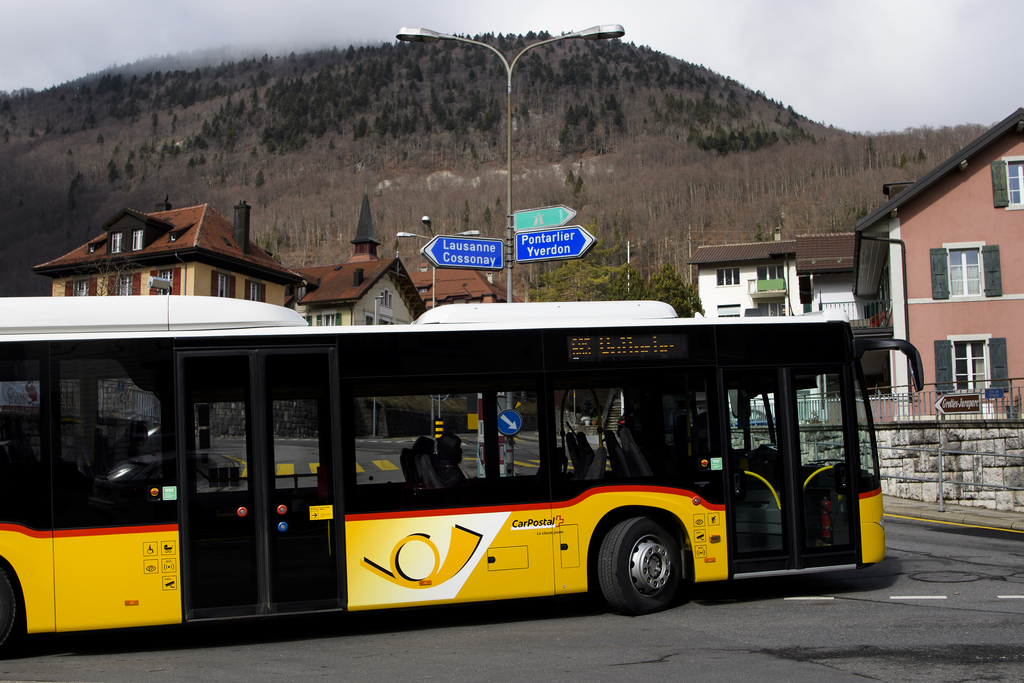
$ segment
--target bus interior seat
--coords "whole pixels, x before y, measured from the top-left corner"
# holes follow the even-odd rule
[[[593,458],[584,478],[587,480],[593,480],[602,479],[604,475],[608,452],[606,447],[601,446],[596,449],[594,458]]]
[[[416,476],[414,483],[432,487],[441,487],[440,481],[431,461],[434,448],[434,441],[427,436],[419,436],[411,448],[411,461],[415,468]]]
[[[565,448],[562,446],[558,446],[555,451],[555,457],[559,474],[566,474],[568,471],[568,459],[565,453]],[[543,473],[544,469],[541,469],[541,473]]]
[[[400,466],[406,483],[411,484],[415,484],[420,483],[415,461],[415,453],[409,448],[403,448],[400,455]]]
[[[630,475],[629,467],[620,444],[614,433],[610,431],[605,431],[605,438],[608,457],[611,464],[613,475],[618,478],[628,478]]]
[[[582,432],[576,432],[576,439],[580,455],[580,474],[579,478],[590,478],[588,474],[595,458],[595,454],[594,450],[590,444],[586,434]]]
[[[630,470],[632,476],[652,476],[653,472],[650,466],[641,453],[633,438],[631,431],[628,427],[624,427],[619,430],[619,436]]]
[[[563,436],[565,445],[565,449],[573,468],[573,478],[577,478],[577,475],[582,472],[581,460],[579,451],[579,447],[574,432],[568,429]]]

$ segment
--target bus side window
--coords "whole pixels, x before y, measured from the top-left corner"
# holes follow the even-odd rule
[[[493,488],[484,484],[488,470],[488,459],[495,458],[490,470],[501,480],[535,478],[540,471],[536,393],[517,388],[511,391],[497,391],[489,386],[477,393],[419,386],[425,393],[388,395],[387,388],[378,388],[375,396],[356,395],[352,405],[355,463],[348,477],[355,482],[356,507],[363,509],[413,509],[485,502]],[[499,415],[507,433],[498,433]],[[493,413],[492,424],[487,426],[487,413]]]
[[[555,422],[558,426],[558,447],[564,449],[567,462],[562,478],[572,481],[617,480],[650,477],[684,477],[685,481],[693,481],[699,468],[708,469],[710,448],[706,393],[703,376],[661,377],[650,383],[638,383],[635,377],[619,382],[574,386],[568,382],[554,393]]]
[[[169,345],[159,351],[146,342],[122,342],[114,349],[83,343],[79,349],[71,342],[66,350],[57,349],[60,396],[60,436],[59,455],[54,462],[54,493],[61,502],[54,506],[56,527],[103,526],[169,521],[176,519],[176,502],[162,500],[165,488],[174,488],[176,480],[173,416],[172,383],[168,374],[171,366]]]
[[[41,429],[41,406],[45,404],[44,391],[39,360],[5,360],[0,362],[0,503],[3,521],[23,523],[35,528],[46,528],[49,524],[50,507],[48,462],[43,458],[43,435]],[[16,356],[18,349],[7,347],[4,352],[7,357]]]

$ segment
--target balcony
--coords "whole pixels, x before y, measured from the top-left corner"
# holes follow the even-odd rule
[[[775,297],[786,294],[786,283],[784,278],[773,278],[775,279],[753,280],[748,280],[748,293],[750,297],[755,299],[760,298]]]
[[[878,333],[892,335],[892,300],[879,300],[877,301],[860,301],[821,303],[821,311],[844,311],[848,317],[856,335],[859,331],[863,337],[865,333]]]

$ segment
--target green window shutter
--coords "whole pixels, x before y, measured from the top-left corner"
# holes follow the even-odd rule
[[[999,247],[995,245],[982,246],[983,263],[985,283],[985,296],[989,297],[1002,296]]]
[[[312,316],[310,315],[304,316],[308,326],[312,326]]]
[[[936,389],[939,391],[952,391],[954,387],[953,382],[953,345],[952,341],[946,340],[936,340],[934,343],[936,382]]]
[[[341,325],[341,316],[340,312],[334,314],[335,322],[336,327]]]
[[[316,326],[321,326],[322,324],[322,314],[317,314],[316,317]]]
[[[948,259],[948,251],[944,248],[930,249],[932,289],[932,299],[949,299]]]
[[[999,160],[991,163],[994,208],[1003,208],[1009,206],[1009,200],[1007,176],[1007,164],[1003,161]]]
[[[990,363],[991,377],[992,381],[991,386],[997,388],[1007,388],[1009,385],[1007,379],[1009,377],[1008,370],[1006,343],[1006,338],[990,338],[989,343]]]

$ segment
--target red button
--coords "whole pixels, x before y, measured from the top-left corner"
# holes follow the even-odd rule
[[[239,517],[243,517],[247,516],[248,512],[248,511],[246,507],[239,507],[237,510],[237,514]]]
[[[277,511],[279,515],[284,515],[288,512],[288,508],[287,505],[282,504],[277,507]]]

